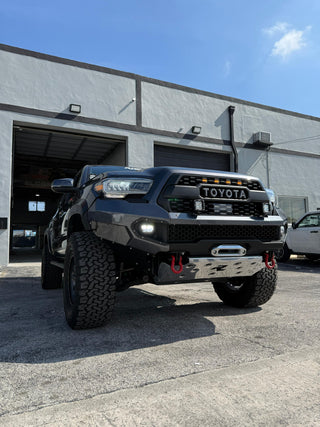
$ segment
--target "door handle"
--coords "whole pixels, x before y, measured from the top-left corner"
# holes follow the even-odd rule
[[[318,233],[318,231],[310,231],[310,233]]]

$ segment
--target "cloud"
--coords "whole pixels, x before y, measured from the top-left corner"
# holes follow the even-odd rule
[[[278,33],[283,33],[287,32],[288,28],[289,28],[289,24],[285,22],[279,22],[274,25],[274,26],[264,29],[263,32],[270,36],[273,36],[277,34]]]
[[[300,50],[307,45],[303,39],[304,32],[302,31],[292,30],[287,33],[279,40],[274,44],[271,55],[274,56],[279,56],[284,59],[288,57],[292,52]]]
[[[230,75],[231,69],[231,62],[228,60],[227,60],[224,65],[224,76],[227,77]]]
[[[280,57],[283,59],[285,59],[294,52],[303,49],[307,44],[305,36],[307,32],[311,30],[311,26],[307,26],[304,30],[291,29],[289,24],[285,22],[278,22],[273,26],[263,30],[264,33],[272,37],[279,36],[279,34],[283,34],[281,38],[274,43],[271,55]]]

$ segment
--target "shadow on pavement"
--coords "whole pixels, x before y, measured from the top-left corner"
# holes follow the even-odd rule
[[[21,363],[50,363],[89,357],[101,354],[115,353],[162,345],[179,341],[215,335],[215,324],[206,317],[229,316],[241,315],[245,313],[259,311],[260,309],[241,309],[229,308],[218,302],[205,302],[183,305],[175,305],[174,299],[148,292],[140,288],[132,288],[119,294],[113,317],[110,326],[97,329],[78,331],[71,330],[65,322],[61,289],[48,291],[42,290],[39,277],[5,277],[0,280],[0,296],[1,300],[0,317],[0,362]]]

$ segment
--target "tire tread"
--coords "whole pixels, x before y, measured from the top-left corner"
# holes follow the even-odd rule
[[[253,276],[244,278],[242,287],[236,291],[229,289],[225,283],[214,283],[214,289],[221,300],[226,304],[235,307],[240,307],[253,308],[265,304],[273,295],[276,288],[277,280],[277,267],[271,269],[265,268],[261,270]],[[231,283],[232,279],[230,279]]]
[[[116,265],[112,249],[108,246],[106,242],[98,238],[91,232],[76,232],[70,236],[67,248],[65,267],[65,279],[69,274],[68,269],[70,262],[70,258],[74,257],[76,280],[76,302],[72,304],[68,295],[67,284],[64,290],[64,297],[66,318],[70,326],[74,329],[82,329],[93,328],[101,326],[108,322],[111,317],[115,301],[116,273]]]

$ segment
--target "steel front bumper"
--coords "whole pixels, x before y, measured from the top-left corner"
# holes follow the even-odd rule
[[[100,210],[88,211],[88,221],[94,233],[99,237],[115,243],[155,255],[162,252],[187,252],[192,257],[208,256],[212,248],[220,244],[237,244],[246,248],[248,256],[261,255],[267,251],[272,251],[282,248],[283,243],[278,236],[268,239],[259,239],[252,236],[243,236],[239,237],[222,235],[215,237],[204,235],[198,238],[182,241],[171,239],[168,233],[169,227],[200,226],[223,226],[237,228],[250,227],[257,227],[261,228],[273,226],[280,230],[283,220],[277,216],[262,218],[215,216],[200,216],[192,218],[186,214],[169,213],[156,205],[128,203],[124,205],[118,201],[113,203],[114,210],[102,211],[99,205]],[[140,222],[154,223],[159,234],[151,236],[143,235],[139,230]]]

